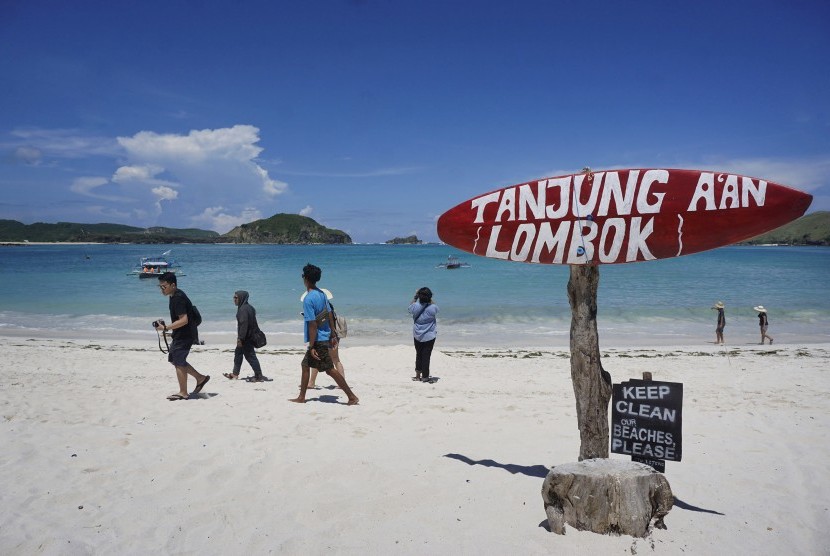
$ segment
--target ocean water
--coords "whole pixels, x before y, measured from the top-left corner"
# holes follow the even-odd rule
[[[127,276],[139,258],[170,250],[186,275],[179,278],[179,287],[187,292],[204,317],[199,334],[208,342],[231,342],[235,336],[234,290],[247,290],[271,345],[302,346],[301,303],[303,265],[310,261],[324,269],[320,286],[332,290],[337,311],[349,320],[349,341],[358,344],[410,343],[411,321],[406,309],[416,289],[429,285],[440,308],[439,341],[445,345],[545,347],[568,346],[570,315],[566,289],[570,270],[565,266],[521,264],[476,257],[443,245],[278,246],[274,245],[94,245],[33,245],[0,247],[0,333],[34,337],[106,338],[117,337],[156,340],[150,323],[159,317],[169,321],[166,298],[161,295],[156,280]],[[760,340],[754,305],[762,304],[769,309],[770,331],[777,343],[830,342],[830,249],[819,247],[730,247],[672,259],[600,267],[598,326],[601,345],[701,344],[714,341],[715,312],[709,308],[718,300],[726,303],[726,344],[750,344]],[[453,254],[472,266],[452,271],[436,267]]]

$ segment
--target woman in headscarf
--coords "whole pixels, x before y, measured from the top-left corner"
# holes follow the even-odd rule
[[[260,382],[264,380],[253,342],[253,334],[259,330],[255,308],[248,303],[249,295],[247,291],[241,290],[234,293],[233,300],[237,308],[236,319],[238,325],[236,347],[234,355],[234,365],[232,373],[223,373],[227,379],[238,379],[242,364],[243,356],[252,368],[254,372],[253,382]]]

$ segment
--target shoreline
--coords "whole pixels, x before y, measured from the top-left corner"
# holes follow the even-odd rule
[[[447,246],[448,244],[438,241],[401,242],[397,243],[390,241],[338,243],[287,243],[227,241],[229,242],[211,241],[129,242],[87,241],[28,241],[0,240],[0,247],[6,246],[49,245],[67,246],[76,245],[299,245],[304,246],[327,245],[363,245],[378,246],[382,245],[397,246]],[[822,243],[761,243],[739,242],[723,247],[830,247],[830,244]],[[459,251],[467,255],[472,254]]]
[[[698,335],[680,335],[662,332],[657,329],[621,333],[617,327],[612,330],[598,327],[600,352],[609,349],[670,348],[731,350],[735,349],[815,346],[830,343],[830,333],[795,333],[784,330],[774,330],[775,344],[759,344],[759,334],[754,330],[748,329],[726,335],[726,342],[722,345],[715,344],[713,330],[710,341],[704,334],[709,327]],[[565,327],[553,333],[546,331],[541,333],[496,327],[476,332],[455,332],[440,326],[435,349],[520,349],[533,350],[570,349],[570,328]],[[8,326],[0,328],[0,339],[53,340],[131,342],[158,345],[158,334],[148,327],[147,331],[104,329],[55,329],[14,327]],[[410,325],[402,325],[386,334],[361,334],[351,321],[350,334],[342,340],[343,347],[411,345]],[[262,325],[270,347],[305,349],[300,324],[292,323],[277,330]],[[200,339],[206,346],[235,344],[235,334],[231,331],[199,330]]]

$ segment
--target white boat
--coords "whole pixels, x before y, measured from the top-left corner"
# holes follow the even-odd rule
[[[128,275],[137,276],[140,278],[156,278],[166,272],[171,272],[179,276],[184,276],[178,263],[168,257],[172,250],[168,250],[159,256],[149,257],[142,257],[139,262]]]

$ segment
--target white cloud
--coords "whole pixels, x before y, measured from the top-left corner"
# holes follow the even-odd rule
[[[175,200],[178,196],[178,192],[171,188],[164,186],[159,186],[152,189],[152,193],[160,200]]]
[[[228,214],[225,207],[221,206],[207,207],[202,213],[190,219],[196,226],[205,226],[220,233],[225,233],[237,226],[251,222],[262,218],[260,211],[254,208],[246,207],[237,215]]]
[[[263,181],[263,192],[270,197],[276,196],[286,191],[288,186],[287,183],[277,180],[271,179],[268,175],[267,171],[256,164],[256,171],[260,176]]]
[[[188,135],[160,134],[149,131],[142,131],[131,137],[118,137],[118,143],[127,150],[130,155],[140,159],[151,160],[184,161],[188,163],[202,162],[213,158],[244,161],[254,160],[263,149],[255,145],[259,140],[259,129],[250,125],[236,125],[231,128],[192,130]]]
[[[171,201],[178,198],[178,192],[173,188],[163,185],[159,185],[151,189],[152,194],[156,197],[155,207],[156,207],[157,214],[161,214],[162,210],[161,201]]]
[[[128,163],[116,170],[112,181],[122,184],[145,184],[156,188],[162,186],[178,191],[178,196],[172,199],[185,204],[176,207],[182,214],[206,223],[215,224],[226,230],[239,223],[233,213],[246,214],[252,201],[265,203],[288,190],[288,184],[270,177],[267,170],[259,164],[257,158],[263,149],[256,144],[260,141],[259,128],[249,125],[236,125],[229,128],[193,130],[186,135],[156,133],[151,131],[142,131],[131,137],[118,137],[118,143],[126,150]],[[188,215],[187,210],[197,213]]]
[[[287,175],[311,177],[348,178],[368,178],[406,175],[422,171],[422,167],[392,167],[390,168],[383,168],[354,172],[327,172],[309,171],[310,172],[282,170],[282,173]]]
[[[19,128],[11,131],[10,135],[14,138],[12,142],[3,144],[4,147],[19,147],[39,150],[43,156],[74,159],[92,156],[117,156],[120,150],[118,144],[111,138],[86,135],[82,131],[70,129]]]
[[[744,158],[728,159],[712,156],[702,161],[683,161],[661,166],[665,168],[694,169],[733,173],[766,180],[808,192],[828,184],[830,172],[830,156],[779,158]],[[656,166],[652,163],[643,164],[599,165],[593,168],[596,171],[635,168],[651,168]],[[559,176],[577,173],[582,169],[559,169],[547,173],[546,177]],[[530,181],[544,176],[537,176]]]
[[[724,167],[712,169],[728,171],[738,174],[764,179],[809,192],[827,184],[830,173],[830,157],[812,157],[791,159],[779,158],[762,158],[725,160],[719,164]]]
[[[38,166],[41,162],[43,154],[41,150],[30,146],[22,146],[15,149],[14,154],[16,159],[30,166]]]
[[[96,188],[106,185],[110,181],[106,178],[98,177],[79,177],[74,180],[70,188],[71,191],[84,195],[88,195]]]
[[[90,197],[104,201],[110,201],[116,203],[133,203],[136,201],[134,198],[101,193],[102,188],[106,186],[112,185],[107,178],[96,176],[83,176],[85,177],[75,178],[69,188],[70,191],[86,197]]]
[[[112,178],[112,182],[121,183],[135,180],[138,181],[145,181],[153,178],[158,174],[163,171],[162,167],[154,165],[144,165],[140,166],[123,166],[117,169]]]
[[[309,216],[313,213],[313,208],[309,205],[308,205],[299,211],[299,215],[304,216]]]

